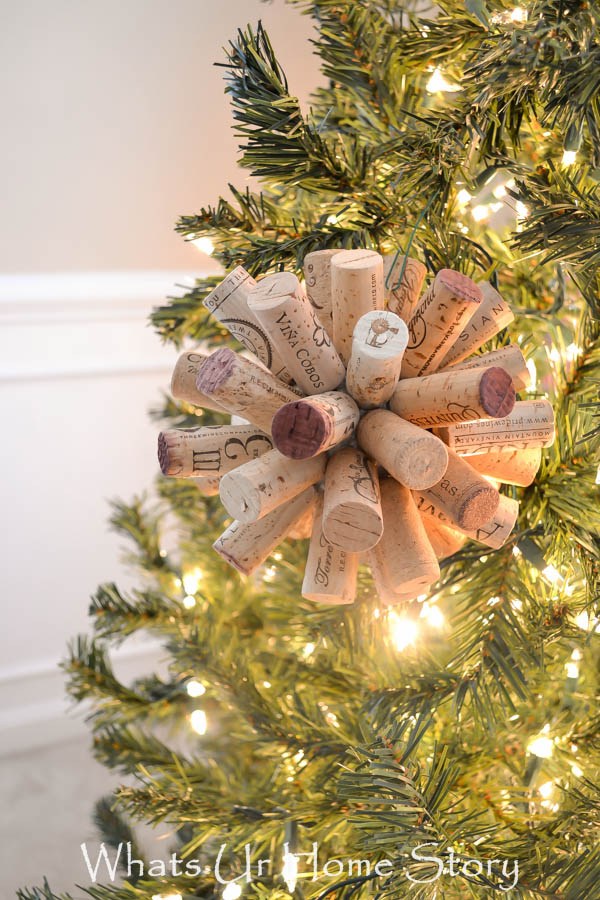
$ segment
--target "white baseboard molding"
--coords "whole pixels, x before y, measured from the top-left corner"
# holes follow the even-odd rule
[[[66,695],[65,686],[66,675],[59,667],[58,661],[47,661],[16,667],[0,668],[0,756],[19,754],[57,743],[84,738],[91,732],[84,720],[86,713],[85,705],[76,707]],[[148,638],[136,641],[131,639],[111,654],[111,660],[120,679],[127,683],[138,677],[160,670],[165,653],[159,641]]]
[[[157,271],[55,273],[29,275],[0,275],[0,382],[35,379],[141,373],[165,371],[172,367],[175,349],[162,345],[159,338],[148,325],[148,317],[153,307],[164,304],[167,297],[180,295],[203,272]]]

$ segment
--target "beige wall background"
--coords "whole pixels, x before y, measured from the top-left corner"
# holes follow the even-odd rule
[[[215,264],[172,231],[176,216],[215,201],[229,180],[243,186],[247,177],[236,165],[237,150],[221,70],[213,65],[238,28],[262,19],[286,68],[292,89],[305,101],[318,76],[309,42],[311,22],[282,1],[262,3],[257,0],[39,0],[0,0],[0,106],[2,110],[0,236],[0,413],[4,435],[0,454],[4,477],[0,486],[2,563],[0,581],[5,628],[0,629],[0,754],[66,738],[81,726],[65,715],[63,677],[57,666],[74,634],[88,630],[87,601],[100,581],[131,582],[120,562],[120,540],[107,529],[108,498],[129,498],[149,488],[157,472],[155,425],[146,413],[168,386],[174,355],[147,327],[147,314],[175,288]],[[123,649],[124,666],[154,665],[156,647],[127,640]]]
[[[194,268],[198,263],[198,253],[172,231],[177,216],[216,200],[229,181],[243,184],[244,176],[236,169],[236,147],[223,86],[223,70],[211,64],[224,58],[221,50],[242,26],[262,18],[285,65],[293,91],[304,98],[316,80],[316,65],[309,48],[310,21],[281,1],[238,0],[1,0],[0,59],[3,76],[0,80],[2,202],[0,220],[0,272],[34,272],[88,270]]]

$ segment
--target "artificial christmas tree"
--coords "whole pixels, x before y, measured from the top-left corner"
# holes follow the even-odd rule
[[[301,597],[307,544],[286,540],[250,578],[233,572],[211,548],[228,521],[210,479],[160,479],[158,508],[139,501],[115,506],[113,525],[133,541],[145,588],[126,597],[112,584],[101,586],[92,603],[94,639],[80,638],[67,665],[72,696],[93,702],[94,753],[106,764],[129,775],[113,799],[97,810],[105,839],[126,862],[131,821],[170,823],[177,866],[142,860],[122,886],[92,886],[86,894],[99,900],[210,897],[492,897],[599,897],[600,874],[598,782],[600,735],[595,699],[599,544],[597,388],[600,371],[600,255],[598,4],[546,1],[513,8],[498,2],[446,3],[425,15],[391,0],[300,2],[315,22],[326,85],[317,91],[311,112],[302,114],[263,28],[242,30],[227,52],[227,84],[242,145],[241,163],[262,181],[262,192],[232,190],[233,198],[181,219],[177,227],[188,240],[209,236],[226,272],[242,266],[252,277],[307,266],[307,289],[315,307],[326,305],[318,287],[333,257],[318,252],[367,248],[386,255],[399,248],[411,259],[417,296],[425,277],[447,267],[496,287],[516,317],[491,339],[484,364],[500,364],[511,341],[525,354],[528,378],[520,371],[520,396],[525,403],[551,402],[556,415],[556,443],[535,455],[507,473],[505,457],[496,460],[506,504],[521,502],[511,541],[497,549],[455,539],[438,517],[427,516],[427,497],[419,502],[429,541],[450,552],[425,602],[384,610],[366,570],[359,566],[356,603],[328,607]],[[203,279],[189,292],[153,313],[153,322],[165,340],[204,344],[188,351],[194,386],[203,355],[220,348],[240,349],[202,305],[221,279]],[[119,682],[110,666],[109,647],[146,628],[164,638],[170,661],[168,677],[150,676],[130,687]],[[209,412],[169,398],[155,416],[175,427],[229,423],[215,396]],[[445,426],[450,447],[482,438],[466,423]],[[22,900],[58,897],[48,888],[21,891]],[[168,520],[178,523],[176,547],[166,550]],[[412,299],[399,295],[396,312]]]

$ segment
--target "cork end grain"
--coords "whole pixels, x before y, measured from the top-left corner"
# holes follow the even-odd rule
[[[457,515],[457,524],[462,528],[472,531],[476,530],[488,522],[496,513],[500,500],[500,496],[497,490],[491,486],[487,487],[481,486],[470,492],[461,505]]]
[[[449,269],[442,269],[437,273],[435,281],[442,284],[458,298],[478,304],[483,298],[481,287],[468,277],[459,272]]]
[[[328,442],[332,428],[331,422],[327,415],[321,410],[301,400],[286,404],[279,409],[273,418],[272,427],[272,436],[276,449],[285,456],[292,459],[307,459],[317,455]]]
[[[172,474],[172,468],[169,449],[169,443],[164,432],[161,432],[158,437],[158,459],[160,468],[163,475],[167,476]]]
[[[516,393],[510,373],[500,367],[490,367],[482,375],[479,387],[481,405],[486,414],[493,418],[504,418],[513,410],[516,400]]]
[[[216,389],[226,382],[234,369],[237,361],[237,354],[232,350],[228,348],[223,348],[213,353],[199,365],[196,380],[196,386],[199,391],[209,394],[213,393]]]

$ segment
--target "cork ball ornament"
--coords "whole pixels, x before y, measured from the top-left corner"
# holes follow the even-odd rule
[[[512,321],[512,311],[493,286],[446,268],[436,274],[422,292],[427,269],[398,250],[383,257],[372,249],[328,250],[310,252],[304,260],[305,287],[292,272],[279,272],[255,281],[240,265],[203,301],[206,307],[246,348],[242,354],[230,349],[186,351],[176,363],[171,386],[174,398],[232,416],[232,424],[161,432],[158,441],[159,464],[165,476],[194,479],[202,495],[218,494],[233,521],[213,546],[216,552],[243,575],[253,575],[285,538],[310,540],[301,594],[318,603],[347,604],[355,600],[358,562],[369,564],[381,603],[402,604],[426,593],[439,576],[438,561],[458,552],[468,539],[495,550],[506,544],[518,518],[519,502],[501,492],[503,484],[525,487],[534,481],[543,449],[554,440],[554,415],[548,400],[517,400],[529,380],[524,357],[516,344],[479,353],[484,344]]]

